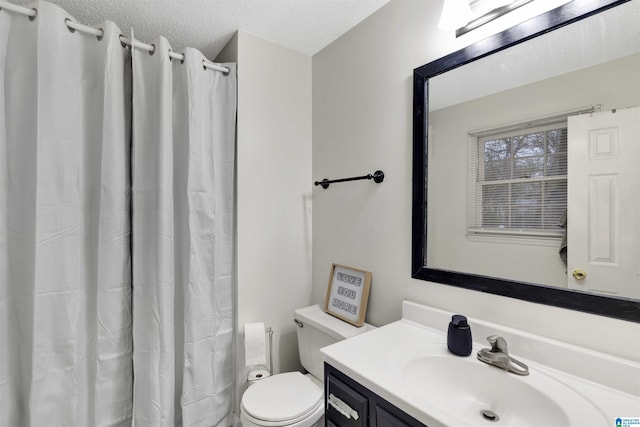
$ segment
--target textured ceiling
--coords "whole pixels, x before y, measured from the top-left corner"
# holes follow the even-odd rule
[[[126,33],[130,27],[134,28],[136,38],[148,43],[160,35],[167,37],[174,49],[178,50],[186,46],[198,48],[211,60],[215,57],[237,30],[246,31],[302,53],[313,55],[385,4],[389,0],[49,0],[62,7],[81,23],[90,25],[109,20],[113,21]],[[16,4],[28,4],[33,0],[8,0]]]

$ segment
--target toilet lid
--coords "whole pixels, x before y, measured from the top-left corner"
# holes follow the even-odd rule
[[[274,375],[259,381],[246,390],[242,398],[242,406],[247,413],[255,418],[271,422],[284,421],[300,417],[316,408],[323,396],[323,390],[300,372],[291,372]]]

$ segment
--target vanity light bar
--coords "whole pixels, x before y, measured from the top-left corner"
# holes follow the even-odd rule
[[[71,20],[68,17],[64,22],[71,32],[77,31],[96,36],[99,40],[103,37],[104,33],[103,29],[99,28],[94,28]],[[4,0],[0,0],[0,11],[2,9],[29,17],[32,21],[37,15],[37,9],[15,5]],[[155,45],[143,43],[136,40],[132,41],[126,37],[120,34],[120,40],[123,44],[152,53],[155,51]],[[216,64],[207,60],[202,60],[203,68],[222,72],[227,74],[231,69]],[[183,61],[185,58],[184,54],[180,54],[169,50],[169,57]]]
[[[479,17],[472,20],[462,27],[456,30],[456,37],[459,37],[491,21],[500,17],[505,14],[514,10],[534,0],[517,0],[519,1],[514,1],[507,5],[499,7]]]

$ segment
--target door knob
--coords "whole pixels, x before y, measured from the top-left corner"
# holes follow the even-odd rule
[[[574,271],[573,269],[572,276],[577,280],[581,280],[585,279],[587,275],[585,271],[581,269],[575,269]]]

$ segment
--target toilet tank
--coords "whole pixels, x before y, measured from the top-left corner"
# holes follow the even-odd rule
[[[376,328],[373,326],[365,323],[362,327],[357,327],[350,324],[335,317],[325,313],[319,305],[315,305],[295,310],[294,317],[298,326],[297,331],[298,344],[300,360],[304,368],[319,380],[323,380],[324,359],[320,351],[321,348],[345,339],[365,332]]]

